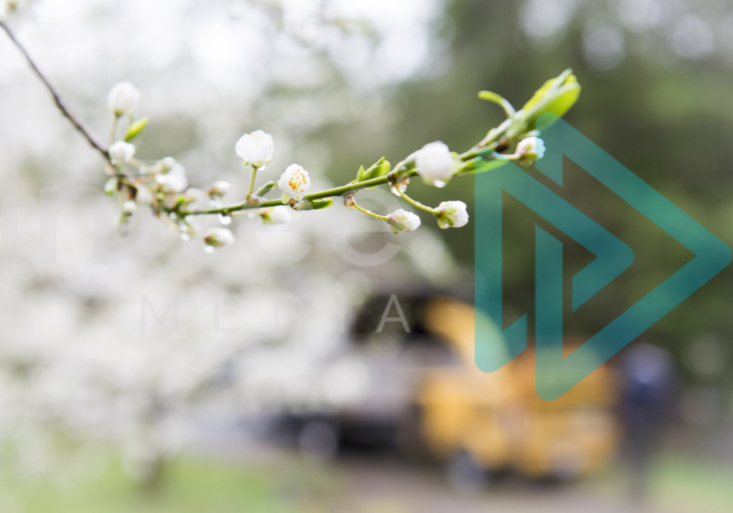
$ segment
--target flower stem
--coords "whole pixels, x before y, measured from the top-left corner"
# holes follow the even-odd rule
[[[245,199],[249,200],[253,192],[254,188],[255,180],[258,169],[258,167],[253,165],[252,167],[253,169],[252,176],[248,192]]]
[[[370,216],[384,221],[388,221],[388,217],[386,216],[382,216],[363,208],[354,202],[353,205],[355,209]]]
[[[117,114],[114,114],[114,117],[112,122],[109,143],[111,145],[116,141],[116,137],[118,125],[119,117],[121,117]]]
[[[415,200],[408,196],[401,190],[397,189],[403,199],[410,204],[415,207],[433,214],[437,214],[436,210],[421,203]]]

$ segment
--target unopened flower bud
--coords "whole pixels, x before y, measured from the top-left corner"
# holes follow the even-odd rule
[[[424,146],[418,153],[415,160],[417,171],[426,183],[440,187],[444,186],[447,181],[452,177],[457,165],[456,159],[451,153],[447,145],[439,141],[435,141]]]
[[[415,230],[421,225],[421,219],[414,213],[406,211],[403,209],[399,209],[387,216],[391,231],[396,234],[410,232]]]
[[[245,165],[251,165],[257,167],[262,167],[272,161],[274,150],[274,142],[272,136],[261,130],[257,130],[249,134],[243,135],[237,142],[235,146],[235,151],[238,156],[243,159]]]
[[[522,159],[533,160],[540,159],[544,156],[545,150],[545,146],[543,140],[538,137],[528,137],[519,142],[516,148],[516,152]]]
[[[277,183],[278,187],[283,191],[285,196],[289,197],[298,198],[302,197],[310,187],[311,181],[308,173],[303,167],[296,164],[291,164],[281,176]]]
[[[230,229],[218,227],[208,230],[204,236],[204,241],[207,246],[214,248],[220,247],[234,243],[235,239]]]
[[[135,211],[136,207],[136,203],[132,200],[128,200],[124,202],[123,203],[121,207],[121,213],[128,216],[132,215]]]
[[[133,158],[135,154],[135,148],[132,144],[122,141],[117,141],[110,146],[109,151],[110,159],[114,165],[118,165],[127,162]]]
[[[106,182],[104,188],[104,192],[109,196],[113,196],[117,192],[119,185],[119,181],[117,177],[110,177]]]
[[[445,201],[440,203],[436,210],[437,210],[436,218],[440,229],[457,228],[464,226],[468,223],[469,217],[465,203],[461,201]]]
[[[292,218],[292,213],[290,208],[286,206],[279,206],[275,207],[263,208],[258,211],[258,215],[262,218],[264,224],[278,225],[279,224],[286,224],[290,222]]]
[[[140,92],[130,81],[117,83],[110,91],[108,97],[108,105],[110,109],[116,116],[120,116],[124,114],[129,113],[134,109],[140,97]]]
[[[222,197],[230,191],[230,186],[229,182],[223,181],[216,181],[206,193],[211,197]]]
[[[159,161],[162,167],[163,167],[163,171],[168,171],[174,168],[174,167],[177,163],[178,162],[174,158],[169,156],[164,158]]]

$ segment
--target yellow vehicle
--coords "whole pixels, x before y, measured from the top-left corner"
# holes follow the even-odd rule
[[[459,365],[423,369],[419,382],[416,399],[420,412],[420,431],[429,452],[446,460],[457,457],[469,458],[482,468],[492,471],[510,469],[528,477],[566,479],[583,476],[599,469],[617,452],[618,430],[614,414],[616,400],[613,371],[606,363],[564,396],[552,402],[545,402],[536,396],[534,374],[534,353],[530,350],[495,373],[485,374],[476,368],[473,357],[474,335],[474,309],[468,305],[445,299],[432,301],[427,308],[424,319],[428,329],[448,342],[459,356]]]
[[[343,383],[337,387],[330,379],[331,370],[348,361],[349,377],[358,375],[363,386],[346,400],[335,404],[300,405],[298,409],[283,408],[283,416],[302,452],[332,457],[340,447],[354,444],[363,446],[384,445],[397,446],[407,453],[427,453],[461,469],[466,466],[475,475],[486,475],[485,471],[512,470],[527,477],[568,479],[593,473],[616,453],[618,431],[614,417],[615,389],[611,367],[604,365],[564,396],[554,402],[543,402],[535,394],[534,355],[530,349],[496,373],[482,373],[474,364],[474,334],[475,312],[473,306],[429,293],[399,295],[401,306],[398,319],[390,306],[396,295],[383,294],[375,296],[359,312],[350,330],[313,372],[318,390],[344,389]],[[383,330],[386,314],[391,314],[392,323]],[[306,379],[301,388],[306,395],[311,396]]]

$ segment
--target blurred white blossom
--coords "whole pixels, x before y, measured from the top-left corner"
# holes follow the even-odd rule
[[[124,114],[131,113],[135,107],[140,97],[140,91],[129,81],[117,83],[110,91],[108,97],[108,107],[116,116],[120,116]]]
[[[134,145],[123,141],[117,141],[110,146],[109,153],[110,158],[113,164],[121,164],[129,161],[134,157],[136,150]]]
[[[233,244],[235,240],[234,236],[230,230],[226,228],[217,227],[208,230],[204,236],[204,241],[207,246],[216,248],[228,245]]]
[[[292,215],[291,208],[286,206],[279,206],[275,207],[271,207],[261,209],[257,212],[262,219],[264,224],[273,224],[271,225],[286,224],[292,220]]]

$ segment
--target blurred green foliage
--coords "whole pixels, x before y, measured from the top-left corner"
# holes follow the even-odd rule
[[[346,180],[361,163],[370,162],[383,153],[392,160],[434,140],[444,140],[455,152],[467,149],[505,117],[500,107],[478,100],[475,94],[484,88],[499,93],[519,108],[544,81],[567,68],[572,68],[584,90],[566,120],[727,243],[733,243],[733,175],[729,170],[733,156],[733,104],[730,100],[731,66],[718,56],[672,64],[635,51],[636,38],[627,35],[627,56],[613,71],[600,72],[590,68],[583,57],[584,20],[580,15],[568,25],[563,41],[548,51],[536,51],[528,42],[519,25],[521,2],[453,1],[449,6],[450,18],[443,31],[449,35],[451,63],[433,78],[413,81],[402,86],[389,101],[398,119],[389,132],[376,139],[388,145],[376,148],[368,134],[331,133],[332,142],[354,150],[340,153],[334,158],[335,179]],[[692,256],[659,229],[567,160],[564,187],[553,189],[629,244],[636,254],[633,266],[598,296],[565,320],[571,334],[591,335],[681,267]],[[505,270],[508,317],[533,311],[533,226],[537,222],[564,241],[568,277],[588,263],[592,256],[508,197],[505,209],[505,261],[511,262]],[[726,312],[733,301],[731,269],[727,269],[653,327],[643,338],[666,345],[682,357],[686,344],[702,333],[733,334],[733,317]],[[439,190],[414,182],[411,188],[415,197],[431,205],[445,199],[462,200],[473,206],[473,183],[470,179],[453,180],[446,189]],[[471,267],[475,224],[464,229],[439,231],[460,261]],[[542,183],[553,186],[546,178],[530,170]],[[423,218],[424,225],[434,226],[431,219]]]

